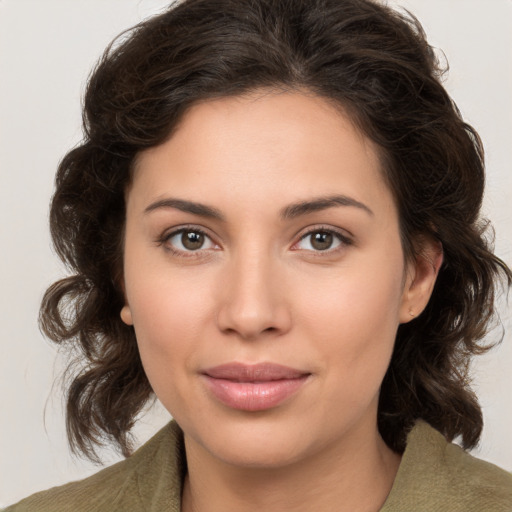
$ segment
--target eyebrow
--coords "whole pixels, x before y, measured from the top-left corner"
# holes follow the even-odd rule
[[[172,198],[168,198],[159,200],[149,205],[144,211],[145,214],[149,213],[158,209],[165,208],[173,208],[185,212],[208,218],[215,219],[215,220],[224,221],[225,219],[222,213],[216,208],[199,203],[190,201]]]
[[[309,200],[296,202],[289,205],[282,209],[280,213],[281,218],[285,220],[293,219],[300,216],[338,206],[353,207],[360,209],[372,216],[374,215],[373,211],[363,203],[345,195],[334,195],[332,196],[320,197]],[[166,198],[156,201],[145,208],[144,213],[146,214],[162,208],[173,208],[188,213],[225,222],[225,218],[221,211],[211,206],[196,202],[173,198]]]
[[[334,195],[323,197],[315,198],[311,200],[297,202],[285,207],[281,212],[281,217],[284,219],[292,219],[300,216],[338,206],[354,207],[362,210],[372,216],[375,216],[373,212],[367,205],[348,196],[342,195]]]

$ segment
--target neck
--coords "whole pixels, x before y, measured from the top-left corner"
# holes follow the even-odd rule
[[[315,510],[319,512],[335,510],[339,512],[377,512],[383,505],[391,489],[401,458],[386,446],[375,427],[370,436],[359,433],[337,446],[327,446],[313,456],[283,466],[258,468],[234,466],[217,459],[185,436],[188,467],[188,473],[185,479],[182,502],[182,512],[251,512],[263,510],[267,512],[306,511]]]

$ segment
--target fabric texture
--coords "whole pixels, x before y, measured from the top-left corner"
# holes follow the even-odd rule
[[[473,457],[456,445],[448,443],[442,435],[424,422],[419,421],[409,434],[405,451],[392,489],[380,512],[512,512],[512,475],[491,464]],[[88,478],[35,494],[7,508],[6,512],[179,512],[182,481],[186,470],[182,432],[175,422],[171,422],[129,458],[103,470]]]
[[[390,494],[380,512],[512,512],[512,475],[492,464],[473,457],[457,445],[447,442],[444,436],[423,421],[419,421],[408,436],[406,448]]]

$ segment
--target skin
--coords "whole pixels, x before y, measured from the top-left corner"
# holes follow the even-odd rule
[[[381,173],[377,148],[355,128],[346,115],[322,99],[303,92],[258,91],[245,96],[223,98],[197,104],[187,112],[175,133],[164,144],[140,153],[127,198],[124,279],[126,302],[120,317],[135,328],[143,364],[154,391],[184,431],[188,468],[181,509],[203,511],[300,510],[378,511],[390,490],[401,458],[380,439],[376,420],[379,389],[391,356],[397,327],[422,311],[428,301],[442,259],[436,246],[424,241],[422,257],[405,263],[400,240],[397,207]],[[310,375],[298,391],[276,407],[257,412],[235,410],[218,401],[206,388],[201,373],[205,368],[234,361],[246,363],[273,362],[305,371]],[[284,218],[282,212],[292,204],[343,194],[360,205],[335,204]],[[197,202],[217,210],[222,220],[180,209],[168,199]],[[205,231],[204,243],[198,250],[187,250],[176,229]],[[331,248],[319,250],[310,232],[333,232]]]

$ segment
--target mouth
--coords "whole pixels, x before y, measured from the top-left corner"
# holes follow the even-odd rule
[[[272,363],[246,364],[233,362],[210,368],[201,373],[207,388],[216,399],[229,408],[247,411],[262,411],[276,407],[284,402],[296,393],[310,377],[311,373]]]

